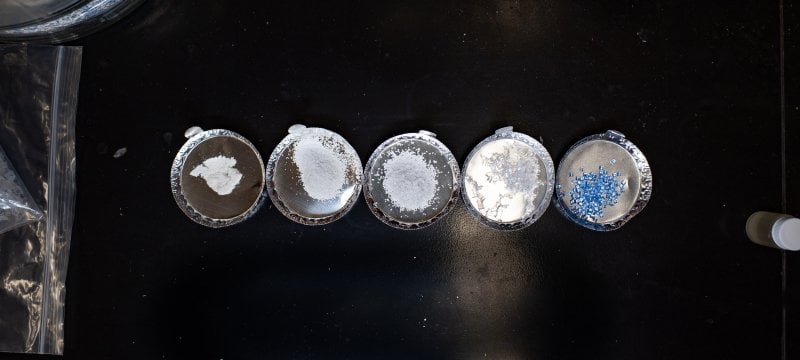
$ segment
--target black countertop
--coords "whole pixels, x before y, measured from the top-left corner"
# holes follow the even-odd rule
[[[714,5],[689,2],[498,1],[312,2],[149,1],[118,24],[72,44],[85,46],[77,124],[78,204],[67,286],[65,357],[77,359],[271,358],[636,359],[790,359],[800,357],[800,257],[751,244],[743,233],[746,216],[757,210],[800,212],[798,145],[797,47],[798,8],[789,2],[753,1]],[[551,206],[540,220],[522,231],[500,232],[480,225],[459,203],[449,217],[419,232],[395,230],[375,219],[362,199],[346,217],[329,225],[311,228],[288,221],[269,202],[254,218],[228,229],[207,229],[188,220],[175,204],[169,186],[169,168],[189,126],[232,129],[250,139],[265,158],[294,123],[330,128],[347,138],[365,162],[375,146],[393,135],[424,129],[436,132],[461,163],[471,148],[499,127],[511,125],[518,131],[540,138],[557,162],[571,144],[584,136],[614,128],[626,134],[647,156],[654,173],[654,195],[645,210],[622,229],[605,234],[571,224]],[[128,150],[120,159],[111,156],[121,147]],[[786,158],[782,157],[781,136],[786,136]]]

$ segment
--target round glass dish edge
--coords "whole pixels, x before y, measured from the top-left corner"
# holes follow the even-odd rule
[[[145,0],[89,0],[87,1],[74,3],[61,10],[55,12],[50,16],[14,25],[7,25],[0,28],[0,40],[8,42],[30,42],[61,43],[76,39],[93,33],[117,22],[141,5]]]
[[[483,224],[491,228],[504,231],[520,230],[529,226],[538,220],[546,211],[551,201],[555,184],[555,167],[551,156],[543,144],[532,137],[526,134],[514,131],[512,126],[498,128],[494,134],[490,135],[474,146],[467,156],[461,169],[462,170],[460,182],[461,190],[461,197],[465,207],[472,216],[477,219]],[[465,188],[466,167],[480,148],[494,140],[510,139],[519,141],[531,147],[537,155],[544,163],[547,174],[547,185],[544,197],[532,215],[521,220],[511,223],[503,223],[490,220],[485,217],[476,209],[471,204],[466,193]]]
[[[597,134],[590,135],[579,140],[570,147],[560,161],[556,176],[562,167],[564,160],[571,151],[580,146],[591,141],[600,140],[608,141],[618,145],[630,154],[641,176],[639,193],[634,203],[631,208],[625,216],[613,222],[605,224],[596,223],[585,220],[576,216],[568,207],[564,205],[563,196],[557,192],[553,198],[554,205],[563,216],[575,223],[591,230],[604,232],[611,231],[618,229],[628,222],[642,211],[649,201],[652,195],[652,172],[649,163],[644,155],[639,148],[628,139],[621,132],[613,130],[607,130],[606,132]]]
[[[414,133],[406,133],[394,136],[384,141],[373,151],[364,168],[363,195],[369,209],[381,222],[391,227],[403,230],[418,230],[429,226],[441,219],[451,212],[458,200],[461,189],[462,177],[458,163],[454,156],[447,146],[435,137],[434,133],[424,130]],[[417,223],[408,223],[390,219],[377,209],[373,204],[371,197],[371,189],[367,177],[371,171],[374,163],[383,151],[390,146],[402,140],[419,140],[424,141],[431,145],[440,151],[447,159],[448,164],[453,172],[453,188],[450,199],[443,209],[431,219]]]
[[[215,228],[219,228],[233,225],[241,222],[253,216],[263,205],[267,194],[264,190],[264,186],[266,182],[265,167],[261,155],[252,143],[241,135],[235,132],[224,129],[213,129],[209,130],[204,130],[190,137],[183,145],[178,152],[171,167],[170,178],[171,187],[174,199],[183,213],[193,221],[204,226]],[[191,206],[183,195],[181,183],[181,175],[184,164],[191,151],[203,142],[214,137],[223,137],[225,136],[235,138],[250,148],[255,154],[259,162],[264,180],[259,197],[248,210],[241,214],[228,219],[219,219],[211,218],[200,213]]]
[[[266,165],[266,174],[265,179],[267,192],[273,205],[286,217],[293,221],[303,225],[307,225],[316,226],[329,224],[341,218],[352,210],[356,203],[362,191],[364,181],[363,168],[363,164],[357,152],[345,138],[336,132],[325,128],[315,127],[308,127],[304,125],[296,124],[288,128],[289,134],[284,137],[276,146],[270,156]],[[357,161],[356,167],[361,173],[353,193],[341,210],[332,215],[316,219],[300,215],[293,212],[285,205],[275,189],[273,178],[278,159],[285,150],[299,139],[305,131],[321,132],[325,134],[335,137],[351,149]],[[292,131],[296,128],[302,129],[297,132]]]

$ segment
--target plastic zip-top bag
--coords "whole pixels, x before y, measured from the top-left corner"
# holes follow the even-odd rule
[[[0,148],[0,234],[15,228],[37,220],[41,219],[42,214],[14,170],[1,147]]]
[[[5,163],[16,170],[13,183],[27,188],[30,198],[43,215],[39,220],[28,218],[28,222],[0,234],[0,351],[61,354],[63,350],[63,313],[67,264],[74,212],[75,184],[75,145],[74,126],[82,49],[78,47],[0,45],[0,143],[7,157],[0,160],[0,175],[3,179],[0,185],[7,189],[12,182],[6,180]],[[20,192],[13,190],[13,197],[21,198]]]

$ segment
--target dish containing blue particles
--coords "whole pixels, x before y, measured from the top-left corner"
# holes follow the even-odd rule
[[[652,194],[652,176],[649,164],[640,150],[622,134],[616,131],[610,130],[602,134],[593,135],[581,140],[569,149],[559,165],[556,177],[556,196],[555,205],[563,215],[581,226],[598,231],[609,231],[617,229],[634,217],[645,207]]]
[[[272,153],[267,164],[267,189],[272,202],[280,212],[293,221],[307,225],[321,225],[330,223],[342,217],[353,207],[361,191],[363,176],[362,164],[356,152],[348,142],[340,135],[327,129],[306,127],[302,125],[294,125],[289,128],[289,134],[280,142]]]
[[[452,209],[456,201],[460,186],[459,182],[460,174],[458,164],[449,149],[437,139],[434,133],[422,130],[418,133],[407,133],[390,138],[377,147],[369,159],[364,171],[366,178],[364,189],[364,196],[370,209],[376,217],[386,224],[396,228],[407,230],[424,228],[439,220]]]
[[[477,145],[469,154],[463,167],[462,188],[462,197],[469,212],[484,224],[497,229],[506,230],[521,229],[530,225],[540,217],[548,207],[554,187],[554,167],[552,159],[542,144],[527,135],[513,131],[512,126],[500,129]]]

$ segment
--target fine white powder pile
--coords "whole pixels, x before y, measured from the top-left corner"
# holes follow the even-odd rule
[[[205,180],[206,184],[219,195],[227,195],[231,194],[242,178],[242,174],[234,167],[238,161],[234,158],[221,155],[205,160],[202,164],[195,167],[190,173],[191,176],[200,177]]]
[[[438,184],[437,177],[438,171],[425,161],[425,157],[407,150],[389,156],[391,156],[383,165],[384,172],[383,183],[384,190],[392,203],[403,211],[420,211],[429,207],[435,196]]]
[[[307,194],[314,199],[320,201],[332,199],[339,195],[346,182],[347,161],[342,153],[332,150],[332,141],[315,136],[302,137],[295,145],[294,152],[294,160],[297,166],[303,186]]]
[[[522,220],[535,210],[533,202],[542,183],[538,178],[540,170],[538,157],[528,145],[515,140],[505,139],[487,143],[472,157],[465,169],[465,189],[470,201],[481,214],[492,220],[500,222],[512,222]]]

